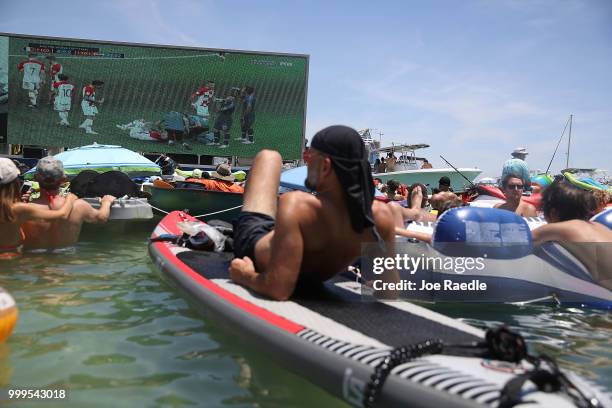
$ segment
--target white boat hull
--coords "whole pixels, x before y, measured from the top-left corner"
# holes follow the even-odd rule
[[[444,176],[448,177],[451,181],[451,186],[455,192],[465,191],[470,183],[452,168],[440,168],[436,169],[422,169],[404,170],[382,173],[374,173],[373,178],[380,178],[384,183],[392,179],[404,184],[409,185],[416,183],[421,183],[429,186],[430,190],[438,187],[439,179]],[[482,170],[475,168],[459,168],[458,170],[467,178],[471,181],[475,180],[477,176],[481,174]]]

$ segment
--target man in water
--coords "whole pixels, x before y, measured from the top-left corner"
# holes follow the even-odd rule
[[[512,158],[506,161],[503,166],[502,171],[502,179],[507,176],[511,174],[519,177],[522,181],[524,185],[524,191],[531,191],[531,187],[529,169],[525,159],[528,154],[527,149],[523,147],[517,147],[511,154]]]
[[[110,213],[110,208],[116,197],[105,195],[101,201],[100,208],[96,210],[87,202],[81,199],[75,201],[68,219],[63,219],[51,221],[29,221],[23,226],[26,237],[24,248],[29,249],[38,249],[43,248],[48,249],[68,247],[75,244],[78,240],[83,223],[102,223],[107,221]],[[51,156],[39,160],[36,169],[35,179],[40,184],[40,197],[33,201],[33,205],[38,205],[44,208],[54,209],[62,207],[65,200],[59,192],[60,187],[66,180],[62,162]]]
[[[432,190],[432,194],[436,194],[440,192],[453,192],[451,185],[450,177],[444,176],[439,179],[439,183],[438,188],[433,188]]]
[[[361,255],[361,243],[376,242],[382,247],[382,242],[388,254],[392,254],[394,246],[394,229],[391,211],[385,204],[373,200],[374,188],[366,150],[361,138],[355,129],[343,126],[332,126],[317,132],[312,141],[306,186],[317,195],[297,191],[286,193],[277,198],[282,161],[281,156],[276,151],[262,150],[256,157],[246,185],[243,210],[235,222],[234,233],[234,251],[236,256],[229,268],[231,279],[262,294],[278,300],[288,299],[295,290],[298,280],[324,281],[342,271]],[[398,280],[396,272],[390,272],[383,279]]]
[[[589,220],[598,206],[597,200],[591,191],[583,190],[565,180],[557,180],[544,190],[542,196],[542,208],[548,224],[539,227],[532,231],[532,236],[535,244],[539,245],[547,241],[556,241],[564,247],[583,263],[598,284],[612,290],[612,250],[612,230],[604,225]]]
[[[502,180],[502,188],[506,198],[506,202],[502,204],[496,204],[495,208],[503,209],[514,212],[519,215],[525,217],[533,217],[537,216],[536,208],[532,205],[522,200],[522,195],[524,188],[523,180],[520,178],[513,175],[507,175]]]

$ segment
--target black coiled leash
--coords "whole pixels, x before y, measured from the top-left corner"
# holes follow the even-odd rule
[[[527,381],[532,381],[542,392],[555,392],[562,390],[568,394],[579,407],[595,408],[600,406],[598,401],[586,397],[558,368],[555,362],[550,358],[546,356],[535,357],[528,354],[526,343],[521,335],[512,331],[507,326],[501,326],[497,328],[487,330],[484,342],[476,342],[469,344],[445,344],[439,339],[431,339],[415,345],[402,346],[394,349],[377,365],[374,372],[365,387],[363,402],[364,407],[372,407],[379,397],[385,382],[393,368],[419,357],[427,355],[444,353],[450,355],[467,355],[518,363],[524,359],[533,364],[535,368],[524,374],[518,375],[507,382],[501,392],[499,407],[508,408],[522,402],[520,395],[523,384]]]
[[[386,380],[392,369],[413,359],[425,355],[441,353],[443,346],[442,341],[438,339],[436,340],[430,340],[414,345],[403,346],[396,348],[378,364],[365,389],[363,403],[365,407],[370,407],[374,404],[378,397]]]

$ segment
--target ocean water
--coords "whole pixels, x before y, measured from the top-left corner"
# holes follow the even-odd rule
[[[0,345],[0,389],[67,389],[67,399],[41,402],[0,400],[2,406],[87,407],[182,407],[200,406],[277,407],[347,406],[342,402],[280,366],[233,333],[229,332],[184,300],[153,266],[147,254],[147,238],[156,223],[146,222],[128,225],[104,226],[89,226],[75,248],[60,254],[29,254],[21,259],[0,264],[0,285],[9,291],[17,301],[20,315],[16,329],[8,341]],[[479,327],[505,323],[521,331],[529,341],[532,349],[555,356],[562,366],[569,367],[612,389],[612,320],[611,313],[536,306],[520,307],[501,305],[427,305],[432,309],[458,318]]]

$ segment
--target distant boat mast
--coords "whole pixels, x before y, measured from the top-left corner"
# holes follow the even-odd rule
[[[569,168],[569,156],[571,141],[571,126],[573,118],[573,115],[570,115],[570,116],[566,122],[565,126],[556,146],[550,161],[546,170],[545,174],[548,174],[549,171],[554,159],[563,137],[568,126],[569,124],[569,136],[567,152],[566,163],[566,168]]]
[[[572,120],[573,116],[571,113],[569,120],[569,129],[568,142],[566,158],[566,164],[565,168],[569,168],[569,162],[570,152],[571,140],[572,124]]]

